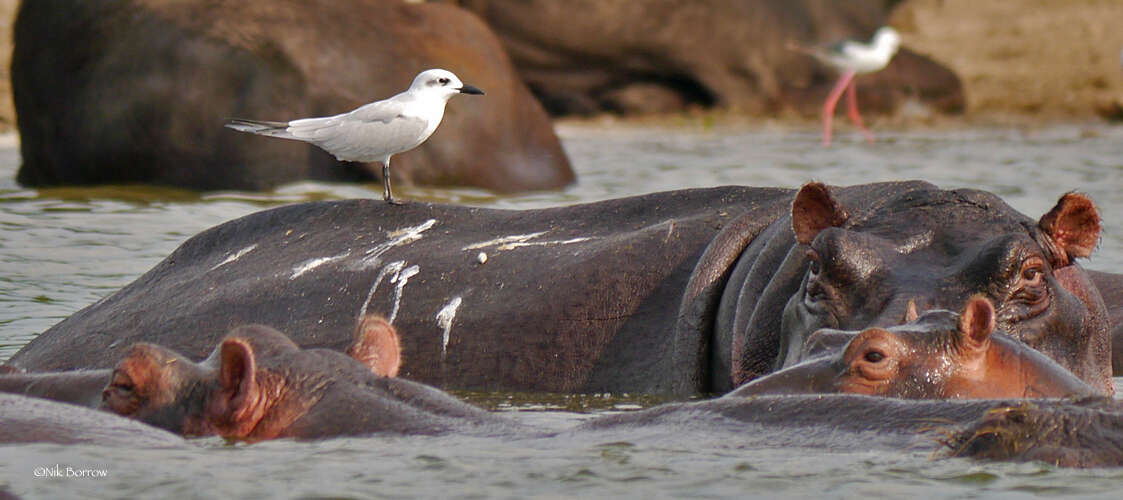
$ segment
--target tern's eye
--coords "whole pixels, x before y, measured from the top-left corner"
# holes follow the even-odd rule
[[[446,85],[450,83],[450,79],[449,78],[441,77],[443,78],[439,78],[438,82],[442,85]]]

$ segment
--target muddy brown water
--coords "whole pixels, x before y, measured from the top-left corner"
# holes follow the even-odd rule
[[[871,451],[863,449],[829,450],[801,447],[762,447],[696,430],[644,437],[602,435],[563,441],[462,437],[369,437],[307,442],[278,441],[245,446],[205,438],[183,448],[146,450],[48,444],[0,446],[0,486],[27,498],[476,498],[856,497],[925,498],[1075,496],[1118,498],[1123,470],[1063,470],[1044,464],[984,463],[960,459],[933,459],[927,450]],[[1123,128],[1097,124],[1056,125],[1039,128],[946,128],[901,132],[879,131],[879,143],[867,145],[851,132],[841,131],[833,148],[821,149],[814,128],[590,123],[566,123],[558,127],[581,182],[565,191],[501,197],[477,190],[399,188],[401,197],[507,208],[555,206],[663,190],[731,184],[796,187],[810,179],[842,184],[921,178],[946,188],[969,187],[994,191],[1015,208],[1036,217],[1048,210],[1062,193],[1074,189],[1088,194],[1098,203],[1105,221],[1104,237],[1087,268],[1123,271]],[[220,192],[201,195],[176,190],[130,187],[37,190],[21,188],[13,180],[19,161],[17,138],[0,137],[0,361],[7,358],[44,329],[135,279],[192,235],[208,227],[268,207],[307,200],[381,196],[380,185],[297,184],[269,193]],[[468,400],[544,428],[562,429],[601,414],[638,409],[659,402],[658,398],[616,394],[569,396],[462,393]],[[93,477],[42,477],[43,471],[69,468]]]

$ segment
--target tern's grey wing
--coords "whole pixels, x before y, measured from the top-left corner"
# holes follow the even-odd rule
[[[304,139],[316,144],[343,161],[384,161],[391,155],[409,150],[421,144],[431,132],[427,121],[420,118],[400,115],[384,121],[362,121],[350,119],[337,118],[330,124],[316,130],[314,139]]]
[[[413,96],[406,93],[402,93],[388,99],[367,104],[345,114],[347,118],[366,122],[374,121],[389,122],[405,112],[407,103],[413,101]]]

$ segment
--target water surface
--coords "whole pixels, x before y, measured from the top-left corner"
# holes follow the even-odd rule
[[[814,496],[960,498],[964,497],[1099,496],[1118,499],[1123,472],[1112,470],[1063,470],[1040,464],[990,464],[958,459],[932,459],[928,451],[887,452],[755,447],[725,436],[708,436],[703,430],[659,436],[594,436],[565,442],[474,437],[375,437],[230,446],[216,439],[200,440],[179,450],[133,450],[91,446],[25,445],[0,447],[0,485],[29,498],[142,498],[161,497],[360,498],[481,497],[517,498],[628,497],[633,498]],[[1075,189],[1095,199],[1105,220],[1104,239],[1086,267],[1108,271],[1123,269],[1123,128],[1096,124],[1052,126],[1038,129],[973,128],[880,133],[878,143],[869,146],[845,131],[831,149],[820,148],[815,130],[783,127],[706,127],[694,122],[679,126],[568,122],[558,128],[581,181],[564,191],[502,197],[471,189],[400,188],[400,197],[504,208],[555,206],[672,189],[732,184],[796,187],[810,179],[842,184],[909,179],[924,179],[946,188],[970,187],[993,191],[1015,208],[1035,218],[1048,211],[1063,193]],[[0,138],[0,360],[6,359],[42,330],[132,281],[197,231],[272,206],[307,200],[381,196],[381,186],[301,183],[269,193],[222,192],[203,195],[176,190],[132,187],[32,190],[13,182],[19,159],[15,137]],[[543,396],[498,393],[458,395],[543,428],[563,429],[592,416],[656,404],[660,400],[633,395]],[[57,466],[106,471],[105,478],[35,478],[35,467]]]

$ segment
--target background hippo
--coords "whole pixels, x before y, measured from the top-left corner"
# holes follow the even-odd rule
[[[987,298],[975,297],[969,300],[961,314],[943,310],[929,311],[906,324],[887,328],[872,328],[856,333],[819,330],[807,342],[813,346],[823,334],[846,338],[845,344],[813,359],[754,380],[728,394],[741,397],[760,394],[811,393],[851,393],[908,398],[934,399],[1071,397],[1095,395],[1096,391],[1048,357],[1018,341],[995,333],[995,311]]]
[[[797,344],[821,327],[856,329],[900,324],[909,299],[926,308],[960,309],[970,295],[981,293],[995,302],[999,327],[1058,360],[1099,390],[1110,392],[1106,313],[1099,292],[1072,258],[1085,255],[1098,236],[1098,216],[1083,197],[1066,197],[1040,224],[1012,209],[992,194],[969,190],[944,191],[924,182],[897,182],[828,189],[815,183],[801,190],[731,187],[668,192],[567,207],[512,211],[413,203],[390,210],[373,200],[308,203],[268,210],[217,226],[190,239],[159,265],[118,292],[77,313],[35,338],[9,361],[31,371],[110,367],[130,343],[145,341],[167,346],[195,359],[206,355],[224,332],[245,323],[269,324],[293,333],[300,346],[345,349],[355,323],[368,312],[383,314],[403,333],[403,377],[447,388],[572,392],[719,392],[775,369],[786,338]],[[862,284],[819,293],[848,255],[869,257]],[[854,241],[875,242],[898,260],[874,260],[875,254],[850,251]],[[809,266],[808,251],[815,250],[820,265]]]

